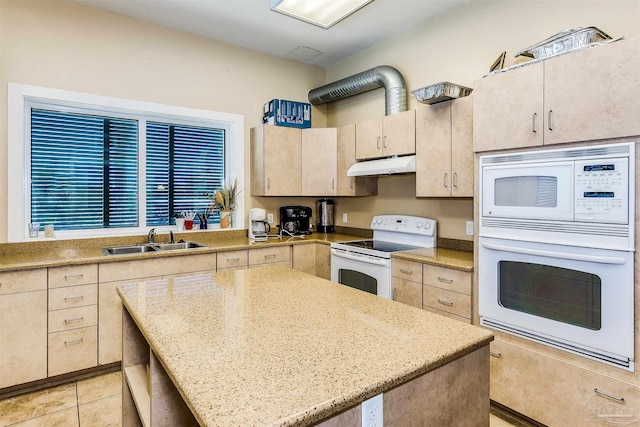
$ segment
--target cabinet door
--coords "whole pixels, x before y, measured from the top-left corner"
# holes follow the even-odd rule
[[[377,195],[378,182],[376,177],[351,177],[347,176],[347,171],[356,161],[356,157],[355,153],[356,147],[356,129],[355,124],[351,124],[342,126],[337,129],[337,196],[362,196]]]
[[[266,125],[262,125],[251,129],[251,183],[252,195],[263,196],[290,196],[301,195],[301,129]]]
[[[315,265],[316,249],[316,245],[312,243],[310,244],[298,244],[292,246],[293,256],[293,268],[300,271],[313,275],[317,274],[316,273]]]
[[[640,47],[638,39],[620,41],[545,61],[544,101],[545,105],[545,127],[544,145],[552,144],[640,135],[640,79],[638,75],[640,68]]]
[[[490,389],[491,399],[550,427],[581,426],[632,425],[626,421],[638,418],[629,416],[637,413],[640,409],[640,387],[636,385],[588,370],[519,346],[497,339],[491,343],[490,378]],[[607,398],[597,392],[608,394],[615,398]]]
[[[356,123],[356,159],[361,160],[382,157],[382,119],[373,119]]]
[[[318,243],[314,246],[316,246],[315,260],[316,264],[316,276],[323,278],[327,280],[331,280],[331,260],[330,245],[327,245]]]
[[[451,102],[451,171],[452,175],[451,192],[451,197],[473,197],[474,185],[474,164],[473,141],[473,100],[471,95]]]
[[[422,284],[420,283],[414,282],[396,277],[392,277],[392,300],[419,308],[422,308]]]
[[[301,186],[302,195],[325,196],[332,196],[337,194],[337,128],[311,128],[309,129],[302,129],[301,138],[302,151],[301,154],[301,167],[302,179]]]
[[[47,374],[47,290],[18,293],[0,296],[0,388],[6,387],[46,378]]]
[[[401,155],[414,154],[416,149],[415,109],[383,117],[383,123],[382,154],[386,157],[396,155]]]
[[[416,197],[446,197],[451,196],[451,184],[452,180],[451,165],[451,108],[452,102],[445,102],[421,108],[416,111]]]
[[[543,139],[543,63],[537,63],[474,81],[473,104],[473,148],[475,152],[533,146],[542,146]]]

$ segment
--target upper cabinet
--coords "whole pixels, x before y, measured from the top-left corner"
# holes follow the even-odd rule
[[[302,151],[301,152],[301,166],[302,172],[301,195],[322,196],[332,196],[337,195],[337,128],[309,128],[307,129],[302,129],[301,140]]]
[[[473,129],[473,103],[472,96],[436,104],[416,110],[416,197],[473,197],[473,166],[474,162],[472,133]]]
[[[640,80],[636,74],[640,66],[640,39],[620,41],[574,53],[559,56],[481,79],[474,83],[473,150],[477,152],[492,150],[545,145],[640,135],[640,101]]]
[[[250,142],[251,194],[257,196],[288,196],[301,194],[301,129],[266,125],[261,125],[251,129]]]
[[[356,161],[355,150],[356,152],[356,131],[355,124],[349,124],[338,128],[337,131],[337,195],[344,196],[366,196],[377,195],[378,191],[378,177],[351,177],[347,176],[347,171]]]
[[[377,119],[364,121],[356,124],[356,158],[360,160],[411,154],[415,154],[415,110],[411,110]]]

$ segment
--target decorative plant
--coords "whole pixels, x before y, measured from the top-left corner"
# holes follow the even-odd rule
[[[212,193],[208,194],[211,200],[211,209],[216,208],[222,211],[229,210],[233,210],[236,205],[236,199],[238,195],[237,184],[237,178],[235,178],[232,184],[229,182],[224,182],[222,188],[217,189]]]

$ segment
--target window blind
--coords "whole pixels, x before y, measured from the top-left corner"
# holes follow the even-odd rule
[[[138,226],[137,181],[137,131],[138,125],[136,120],[103,117],[90,115],[38,109],[31,109],[31,221],[43,224],[54,224],[56,229],[63,230]]]

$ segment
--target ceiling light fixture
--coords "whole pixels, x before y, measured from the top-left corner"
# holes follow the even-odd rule
[[[274,11],[288,15],[326,29],[330,27],[363,7],[374,0],[270,0],[270,8]]]

